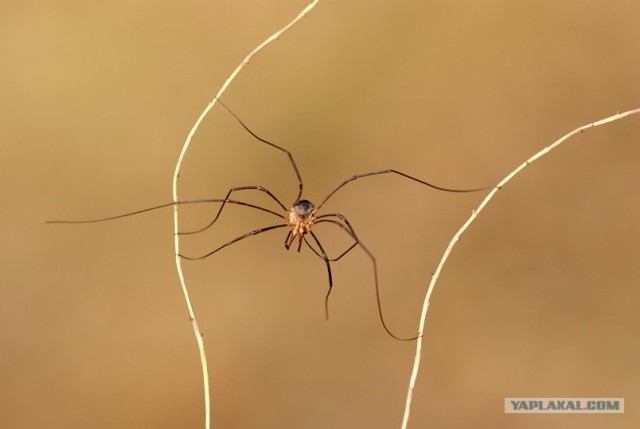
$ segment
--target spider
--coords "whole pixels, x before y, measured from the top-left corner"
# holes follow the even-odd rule
[[[119,215],[98,219],[74,221],[62,220],[47,221],[47,223],[59,223],[72,224],[101,222],[135,215],[158,209],[176,205],[204,203],[221,203],[216,215],[206,226],[198,230],[178,233],[182,235],[195,234],[205,231],[216,223],[227,204],[243,206],[269,213],[283,220],[281,223],[256,229],[234,238],[202,256],[192,257],[180,254],[179,256],[186,260],[199,260],[204,259],[233,244],[247,238],[272,230],[285,228],[289,230],[284,242],[284,247],[288,250],[297,243],[297,252],[300,252],[304,243],[326,264],[329,285],[325,300],[325,319],[329,317],[328,303],[333,286],[331,263],[338,261],[355,248],[360,247],[372,262],[377,309],[381,323],[385,331],[396,340],[405,341],[416,340],[418,336],[406,338],[397,336],[389,329],[384,317],[381,303],[376,256],[360,240],[349,220],[341,213],[331,213],[319,214],[321,208],[335,193],[351,182],[366,177],[387,174],[394,174],[434,189],[447,192],[464,193],[482,191],[490,188],[454,189],[440,187],[394,169],[378,170],[352,175],[337,186],[317,205],[308,200],[302,198],[304,186],[300,172],[290,151],[262,138],[255,133],[221,100],[216,100],[229,112],[246,131],[257,140],[286,154],[297,177],[298,185],[298,193],[294,203],[289,209],[267,188],[260,186],[241,186],[230,188],[224,198],[183,200],[163,204]],[[313,230],[314,224],[329,223],[336,225],[350,236],[354,242],[336,257],[330,258]],[[231,198],[233,193],[248,190],[263,192],[283,210],[280,212]]]

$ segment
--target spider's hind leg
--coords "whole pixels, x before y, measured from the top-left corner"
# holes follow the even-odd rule
[[[356,242],[348,248],[336,258],[332,259],[327,258],[326,254],[313,234],[312,234],[321,251],[317,252],[308,242],[309,247],[329,265],[329,262],[338,260],[350,252],[354,247],[359,246],[365,252],[371,261],[373,270],[375,291],[379,317],[385,331],[393,338],[402,341],[409,341],[416,340],[419,336],[407,338],[399,337],[392,333],[388,327],[383,315],[380,295],[380,291],[376,258],[370,250],[361,242],[347,218],[343,215],[338,213],[331,213],[322,215],[317,217],[317,223],[324,222],[329,222],[339,226],[343,230]]]
[[[317,254],[325,261],[328,273],[329,288],[326,295],[325,300],[325,317],[327,321],[329,318],[329,310],[328,306],[329,298],[333,285],[332,274],[331,270],[330,261],[325,252],[320,242],[316,236],[312,231],[308,231],[317,245],[320,251],[319,255],[313,248],[304,237],[304,242]],[[301,237],[300,246],[303,241]]]

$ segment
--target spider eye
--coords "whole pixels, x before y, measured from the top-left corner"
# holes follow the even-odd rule
[[[295,213],[301,216],[307,215],[309,214],[314,210],[315,206],[313,203],[307,200],[299,200],[294,203],[293,209]]]

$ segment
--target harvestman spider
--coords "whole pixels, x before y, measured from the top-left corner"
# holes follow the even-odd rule
[[[224,103],[220,99],[216,100],[233,116],[246,131],[259,141],[287,154],[297,177],[299,187],[297,197],[291,208],[287,208],[270,190],[261,186],[241,186],[231,188],[223,199],[198,199],[173,202],[115,216],[99,219],[76,221],[54,220],[46,223],[93,223],[117,219],[175,205],[202,203],[222,203],[212,221],[206,226],[198,230],[177,233],[183,235],[200,233],[214,225],[219,218],[226,204],[233,204],[247,207],[269,213],[281,219],[284,217],[285,222],[253,230],[231,240],[202,256],[190,257],[180,254],[181,258],[188,260],[198,260],[206,258],[239,241],[274,229],[290,228],[283,244],[288,251],[297,240],[297,252],[301,251],[303,242],[320,258],[325,262],[328,274],[329,286],[325,299],[325,316],[328,320],[328,301],[333,285],[331,262],[336,262],[346,255],[357,246],[361,248],[371,260],[373,266],[375,291],[379,316],[384,329],[393,338],[403,341],[416,340],[418,336],[407,338],[398,337],[390,331],[384,319],[381,305],[376,258],[358,237],[354,229],[346,217],[339,213],[318,214],[323,205],[338,191],[351,182],[361,178],[384,174],[395,174],[440,191],[463,193],[481,191],[489,188],[481,188],[461,190],[440,187],[393,169],[386,169],[353,175],[345,180],[328,194],[316,207],[310,200],[302,199],[303,185],[301,175],[290,151],[260,137],[248,128],[238,116]],[[318,223],[330,223],[338,226],[353,239],[353,243],[337,257],[329,258],[316,235],[311,228]],[[236,200],[230,199],[232,193],[247,190],[263,192],[279,205],[283,212],[280,213],[260,206]],[[307,238],[308,234],[318,248],[316,249]]]

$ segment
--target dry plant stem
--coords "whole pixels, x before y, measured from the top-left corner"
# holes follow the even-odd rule
[[[582,133],[587,130],[593,128],[625,118],[625,117],[640,113],[640,108],[610,116],[610,117],[582,126],[565,135],[557,141],[538,152],[516,168],[497,184],[484,199],[453,237],[444,253],[436,270],[432,276],[431,281],[424,300],[419,325],[419,337],[416,344],[416,350],[413,368],[411,375],[406,398],[404,415],[401,428],[406,429],[409,421],[412,397],[416,382],[420,364],[422,348],[423,336],[427,313],[431,296],[443,267],[454,247],[462,235],[474,221],[480,213],[499,190],[526,167],[542,157],[576,134]]]
[[[175,167],[172,184],[173,202],[179,201],[178,194],[178,181],[183,160],[193,138],[201,123],[241,70],[247,65],[256,54],[269,44],[276,40],[285,32],[304,17],[310,11],[315,7],[319,0],[315,0],[306,7],[290,22],[263,42],[250,53],[246,57],[229,76],[214,98],[205,108],[190,131],[183,146]],[[210,389],[207,362],[203,338],[196,319],[195,311],[190,298],[181,263],[180,252],[179,218],[178,214],[179,206],[174,204],[174,238],[175,260],[178,275],[197,343],[203,375],[205,411],[205,428],[210,429],[211,411]]]

